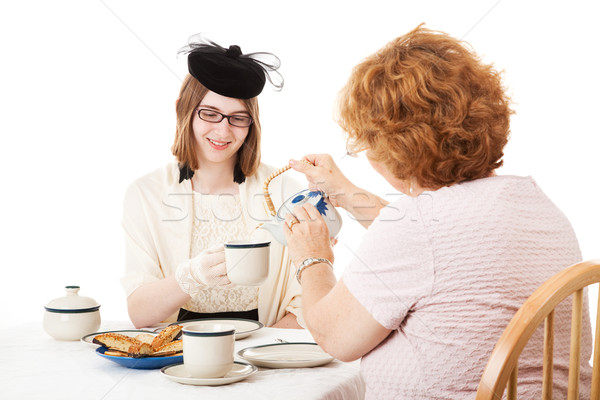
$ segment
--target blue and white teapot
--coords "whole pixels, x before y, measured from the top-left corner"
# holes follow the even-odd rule
[[[293,209],[306,203],[312,204],[319,212],[323,217],[328,227],[330,238],[336,238],[342,226],[342,218],[323,192],[319,191],[312,191],[308,189],[299,192],[288,198],[276,212],[268,192],[268,186],[270,181],[275,177],[291,168],[287,166],[275,172],[268,177],[264,184],[264,189],[266,204],[274,220],[263,224],[256,227],[269,231],[277,241],[285,245],[287,244],[283,231],[282,224],[285,224],[285,218],[289,213],[293,214]]]

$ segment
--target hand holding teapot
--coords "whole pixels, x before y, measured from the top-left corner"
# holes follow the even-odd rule
[[[279,242],[285,245],[287,244],[282,225],[285,223],[285,219],[288,214],[293,214],[294,207],[301,206],[306,203],[313,205],[322,217],[327,226],[330,238],[335,239],[341,229],[342,223],[342,218],[323,191],[308,189],[298,192],[287,199],[280,208],[276,211],[269,194],[268,187],[271,180],[282,173],[290,169],[290,164],[276,171],[268,177],[263,186],[263,190],[265,194],[265,201],[270,213],[272,217],[272,222],[268,222],[258,226],[257,228],[268,230]],[[309,163],[309,160],[304,162]]]

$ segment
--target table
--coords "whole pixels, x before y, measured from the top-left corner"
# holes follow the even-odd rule
[[[129,369],[98,356],[92,346],[78,341],[68,342],[55,340],[45,333],[41,321],[17,325],[0,331],[0,398],[5,399],[99,399],[180,399],[191,398],[214,399],[347,399],[364,399],[365,385],[360,375],[359,362],[346,363],[335,360],[326,366],[311,368],[281,369],[259,368],[258,372],[242,381],[228,385],[215,387],[183,385],[172,381],[161,374],[159,370],[143,370]],[[257,345],[275,343],[276,338],[292,341],[314,341],[307,330],[264,328],[246,338],[236,341],[236,360],[245,361],[238,358],[237,353],[241,349]],[[103,322],[100,330],[134,329],[130,322]]]

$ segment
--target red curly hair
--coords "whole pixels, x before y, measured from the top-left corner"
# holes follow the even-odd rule
[[[400,179],[415,179],[420,186],[435,189],[461,182],[489,176],[494,170],[502,165],[503,149],[509,138],[510,101],[503,88],[500,74],[490,65],[483,64],[477,55],[466,44],[442,32],[430,31],[421,24],[411,32],[394,40],[355,67],[346,85],[340,93],[338,123],[347,133],[349,151],[368,149],[368,157],[385,165],[394,176]]]

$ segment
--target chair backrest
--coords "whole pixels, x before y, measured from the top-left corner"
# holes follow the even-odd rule
[[[557,305],[573,293],[571,329],[571,340],[569,357],[568,399],[579,399],[580,346],[582,323],[583,288],[600,281],[600,260],[590,260],[573,265],[560,272],[541,285],[525,302],[511,320],[496,345],[481,378],[476,396],[477,400],[500,400],[507,389],[507,400],[516,399],[519,356],[537,327],[545,320],[542,395],[542,399],[552,399],[553,340],[554,336],[554,311]],[[595,332],[591,395],[591,400],[600,400],[600,290],[599,290],[597,314],[595,324]]]

